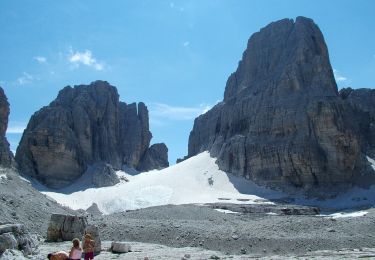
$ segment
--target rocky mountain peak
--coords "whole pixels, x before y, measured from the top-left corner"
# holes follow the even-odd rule
[[[338,96],[337,88],[323,35],[317,25],[310,18],[298,17],[295,21],[288,19],[273,22],[251,36],[246,49],[236,71],[230,75],[225,88],[224,101],[218,104],[206,113],[196,118],[189,139],[189,157],[206,150],[210,151],[212,156],[217,157],[217,162],[222,170],[250,179],[258,183],[277,188],[295,187],[307,190],[337,190],[341,187],[349,187],[358,183],[358,179],[366,179],[367,183],[372,177],[368,175],[369,165],[362,151],[362,144],[358,125],[352,119],[355,115],[352,108]]]
[[[23,135],[16,154],[16,159],[23,173],[36,178],[50,187],[61,187],[70,184],[84,173],[88,166],[100,162],[108,163],[116,169],[120,169],[124,165],[138,169],[145,168],[141,164],[142,158],[149,155],[148,151],[152,136],[149,130],[148,110],[144,103],[134,104],[128,104],[119,101],[119,96],[116,88],[105,81],[96,81],[88,85],[68,86],[61,90],[56,99],[33,115]],[[160,168],[168,164],[168,154],[158,155],[165,160],[159,165],[160,160],[152,160],[153,165],[147,165],[148,169]]]
[[[327,47],[325,43],[323,35],[317,25],[311,19],[303,17],[298,17],[294,22],[292,19],[284,19],[270,24],[251,36],[248,42],[247,47],[236,71],[229,78],[226,85],[224,96],[224,101],[240,96],[239,93],[246,96],[250,93],[254,94],[266,88],[268,93],[273,95],[282,96],[288,95],[292,92],[297,91],[307,91],[314,95],[322,95],[337,96],[337,89],[329,59]]]

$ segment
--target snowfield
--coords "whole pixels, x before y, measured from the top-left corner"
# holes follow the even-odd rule
[[[235,203],[239,204],[274,203],[269,200],[289,197],[286,194],[259,186],[250,181],[226,173],[220,170],[215,162],[208,152],[204,152],[180,163],[159,171],[156,170],[137,174],[133,172],[118,171],[121,182],[115,186],[99,188],[94,188],[88,184],[89,176],[83,176],[72,185],[63,189],[57,190],[47,188],[39,183],[32,181],[33,186],[59,203],[74,209],[87,209],[95,202],[98,206],[99,210],[105,214],[156,206],[171,204],[175,205],[188,204],[201,204],[218,202]],[[320,207],[324,210],[333,208],[339,210],[363,206],[375,205],[375,186],[369,189],[354,188],[335,198],[326,200],[306,199],[302,196],[293,196],[294,203]],[[374,160],[368,157],[369,162],[375,167]]]
[[[39,184],[38,187],[43,193],[51,197],[61,204],[69,207],[73,209],[86,209],[96,202],[101,212],[105,214],[162,205],[172,204],[176,205],[193,203],[200,204],[224,201],[234,203],[259,203],[258,200],[262,200],[262,203],[266,203],[262,197],[249,194],[263,194],[268,198],[278,198],[282,196],[282,193],[259,187],[251,182],[237,177],[231,176],[220,170],[215,162],[216,158],[211,158],[209,152],[204,152],[198,155],[180,163],[159,171],[155,170],[134,175],[119,171],[117,175],[126,177],[129,181],[127,182],[123,180],[115,186],[99,188],[85,188],[84,177],[76,183],[69,187],[59,190],[54,190],[43,187]]]

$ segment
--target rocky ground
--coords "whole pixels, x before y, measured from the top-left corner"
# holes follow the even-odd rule
[[[73,214],[75,211],[65,208],[58,204],[53,200],[34,189],[27,181],[19,177],[19,174],[15,170],[8,168],[0,168],[0,223],[24,223],[28,231],[42,235],[46,235],[46,232],[51,213]]]
[[[157,259],[170,260],[183,259],[181,260],[198,259],[232,259],[236,260],[245,259],[269,259],[271,258],[275,260],[280,259],[352,259],[360,258],[365,259],[370,259],[375,258],[375,249],[363,248],[360,250],[345,249],[341,250],[324,250],[312,252],[308,252],[301,254],[273,255],[272,257],[261,254],[234,255],[230,255],[215,251],[207,250],[201,248],[187,247],[175,248],[162,245],[136,242],[129,242],[131,248],[131,252],[123,254],[114,254],[108,251],[111,241],[103,241],[103,250],[100,255],[96,255],[95,259],[99,260],[118,259],[135,259],[143,260],[146,256],[151,260]],[[53,251],[63,250],[68,251],[70,247],[70,242],[65,242],[61,243],[45,243],[40,246],[40,253],[30,258],[34,260],[43,260],[47,254]]]
[[[224,254],[253,254],[267,256],[275,255],[302,254],[319,250],[340,250],[344,248],[354,249],[369,248],[375,248],[375,209],[368,209],[366,216],[349,218],[336,218],[311,215],[281,215],[259,214],[226,214],[215,210],[207,206],[187,205],[167,206],[156,207],[105,216],[96,216],[89,220],[99,226],[103,240],[135,241],[167,245],[173,247],[192,247],[218,251]]]

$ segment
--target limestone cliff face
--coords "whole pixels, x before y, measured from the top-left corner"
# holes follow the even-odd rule
[[[69,86],[60,91],[57,98],[49,105],[36,112],[32,117],[24,133],[16,153],[16,159],[22,172],[37,179],[51,187],[61,187],[69,184],[81,176],[88,166],[98,162],[110,163],[114,168],[120,169],[125,164],[136,169],[141,168],[140,162],[148,149],[152,135],[149,130],[147,108],[143,103],[135,104],[127,104],[120,102],[116,88],[104,81],[97,81],[87,85],[80,85],[73,88]]]
[[[367,171],[367,165],[362,153],[358,127],[352,119],[355,115],[351,107],[339,97],[323,35],[317,26],[310,18],[298,17],[295,21],[288,19],[273,22],[250,37],[247,47],[236,71],[229,78],[226,85],[223,101],[206,113],[196,118],[189,139],[189,149],[188,156],[193,156],[208,149],[216,158],[221,169],[272,187],[285,187],[291,184],[307,190],[320,187],[349,186],[356,182],[357,177]]]
[[[13,157],[9,147],[9,144],[6,138],[6,132],[8,124],[8,119],[10,111],[8,102],[4,92],[2,88],[0,86],[0,165],[4,167],[9,167],[12,165]]]

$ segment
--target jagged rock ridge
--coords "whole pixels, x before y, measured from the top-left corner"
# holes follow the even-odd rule
[[[9,167],[12,165],[13,159],[13,155],[10,150],[8,140],[7,142],[6,136],[5,136],[8,125],[8,119],[10,111],[9,106],[9,102],[8,104],[7,98],[2,88],[0,86],[0,165],[4,167]]]
[[[193,156],[205,150],[209,150],[212,156],[218,157],[217,162],[221,169],[272,187],[284,187],[293,186],[307,190],[318,188],[347,187],[354,184],[368,172],[369,166],[361,150],[360,129],[352,119],[355,115],[353,109],[339,97],[330,62],[327,48],[321,31],[311,19],[299,17],[295,20],[287,19],[273,22],[250,37],[247,47],[236,71],[229,78],[226,85],[223,101],[206,113],[195,119],[194,126],[190,134],[188,157]]]
[[[143,168],[141,161],[148,151],[152,136],[149,130],[148,110],[144,103],[128,104],[119,101],[119,96],[116,88],[104,81],[96,81],[88,85],[80,85],[73,88],[69,86],[61,90],[55,100],[32,116],[23,135],[16,153],[16,159],[22,172],[39,180],[50,187],[62,187],[71,183],[82,175],[89,165],[99,162],[109,163],[115,168],[120,169],[124,165],[137,169]],[[167,154],[162,154],[164,166],[169,164]],[[164,167],[159,164],[148,166],[154,168]]]

